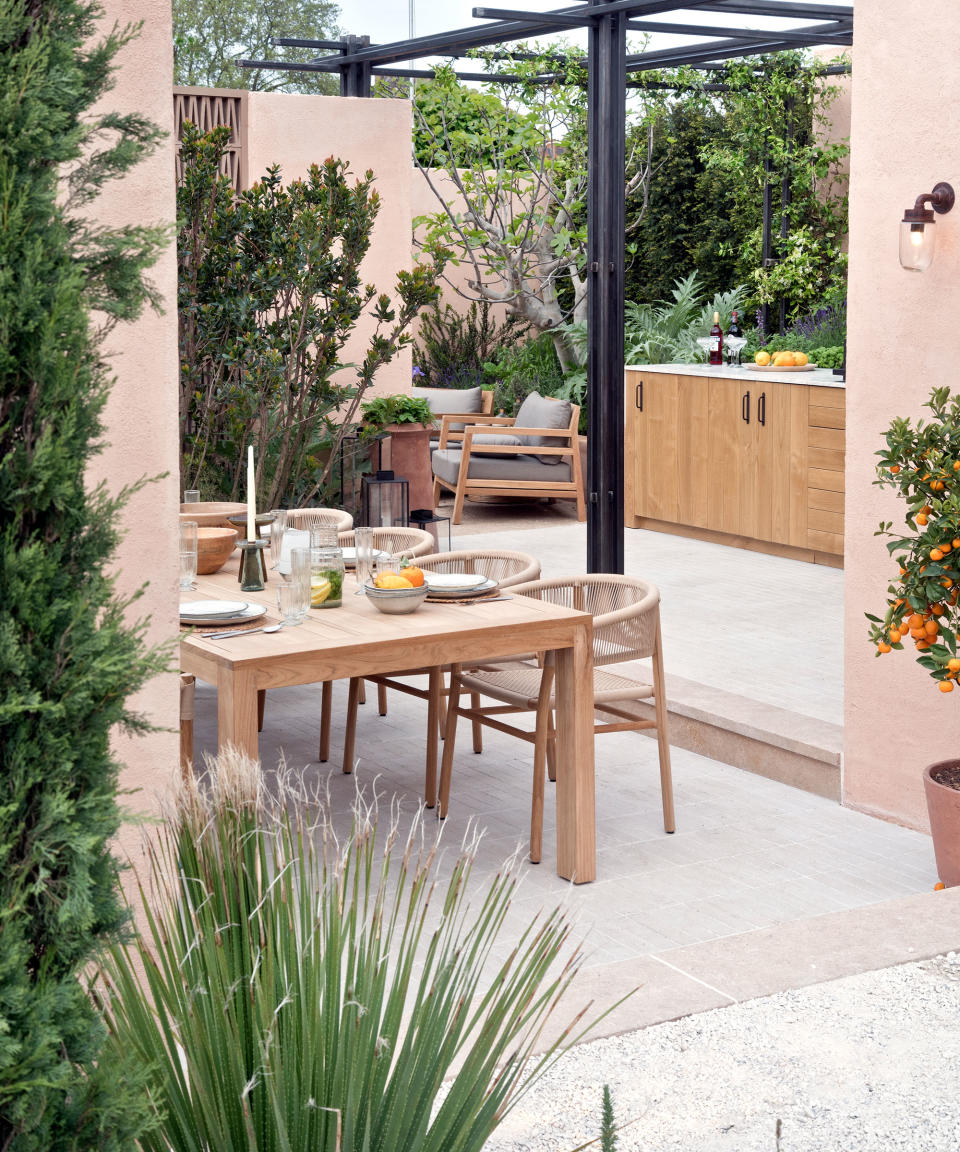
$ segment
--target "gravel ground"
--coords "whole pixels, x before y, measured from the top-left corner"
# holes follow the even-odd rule
[[[571,1051],[506,1120],[484,1152],[568,1152],[598,1134],[602,1084],[610,1085],[620,1132],[616,1152],[779,1152],[958,1152],[960,1146],[960,958],[954,952],[935,959],[859,975],[724,1008],[585,1045]]]

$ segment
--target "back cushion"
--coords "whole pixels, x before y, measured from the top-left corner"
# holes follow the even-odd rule
[[[532,392],[523,401],[517,413],[514,426],[518,429],[526,427],[568,429],[572,413],[572,405],[570,401],[553,399],[541,396],[538,392]],[[524,444],[555,447],[567,446],[568,441],[562,438],[543,436],[521,438]],[[569,462],[569,458],[557,455],[544,455],[536,457],[544,464],[558,464],[562,462]]]
[[[425,388],[412,388],[411,393],[413,397],[427,400],[434,415],[440,417],[447,414],[470,413],[480,413],[482,409],[482,388],[478,387],[463,389]],[[462,431],[466,424],[452,424],[451,429],[455,431]]]

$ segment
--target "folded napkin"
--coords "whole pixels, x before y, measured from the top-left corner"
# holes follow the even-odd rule
[[[295,549],[310,549],[310,535],[309,531],[288,528],[284,533],[281,554],[277,569],[281,575],[289,575],[292,569],[291,552]]]

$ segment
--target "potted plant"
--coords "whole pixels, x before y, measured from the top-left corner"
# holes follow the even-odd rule
[[[899,570],[888,590],[887,608],[883,618],[869,614],[870,636],[879,657],[913,644],[918,662],[936,682],[940,693],[954,693],[960,673],[960,657],[957,650],[960,620],[960,395],[951,395],[949,387],[935,388],[925,406],[933,413],[929,421],[895,418],[885,434],[886,447],[878,452],[877,486],[894,488],[906,503],[905,529],[894,531],[893,522],[882,522],[876,534],[888,537],[887,547]],[[939,877],[946,886],[960,886],[960,759],[948,759],[928,766],[924,773],[924,783]]]
[[[362,430],[367,435],[379,432],[389,433],[389,468],[408,481],[410,508],[432,508],[433,483],[429,442],[434,420],[428,401],[405,394],[376,397],[362,405]]]

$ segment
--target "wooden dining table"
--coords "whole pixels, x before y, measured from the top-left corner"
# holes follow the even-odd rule
[[[258,760],[258,692],[268,689],[497,658],[534,651],[554,651],[556,663],[557,872],[562,877],[578,884],[596,879],[592,646],[592,620],[589,614],[521,595],[488,603],[425,603],[409,615],[383,615],[365,596],[357,595],[351,574],[344,579],[342,607],[310,610],[304,623],[269,634],[259,633],[231,638],[204,637],[202,626],[182,634],[180,669],[218,688],[218,746],[230,745]],[[277,622],[275,579],[269,579],[264,592],[239,592],[236,558],[218,573],[197,578],[196,591],[183,594],[183,599],[240,599],[264,605]]]

